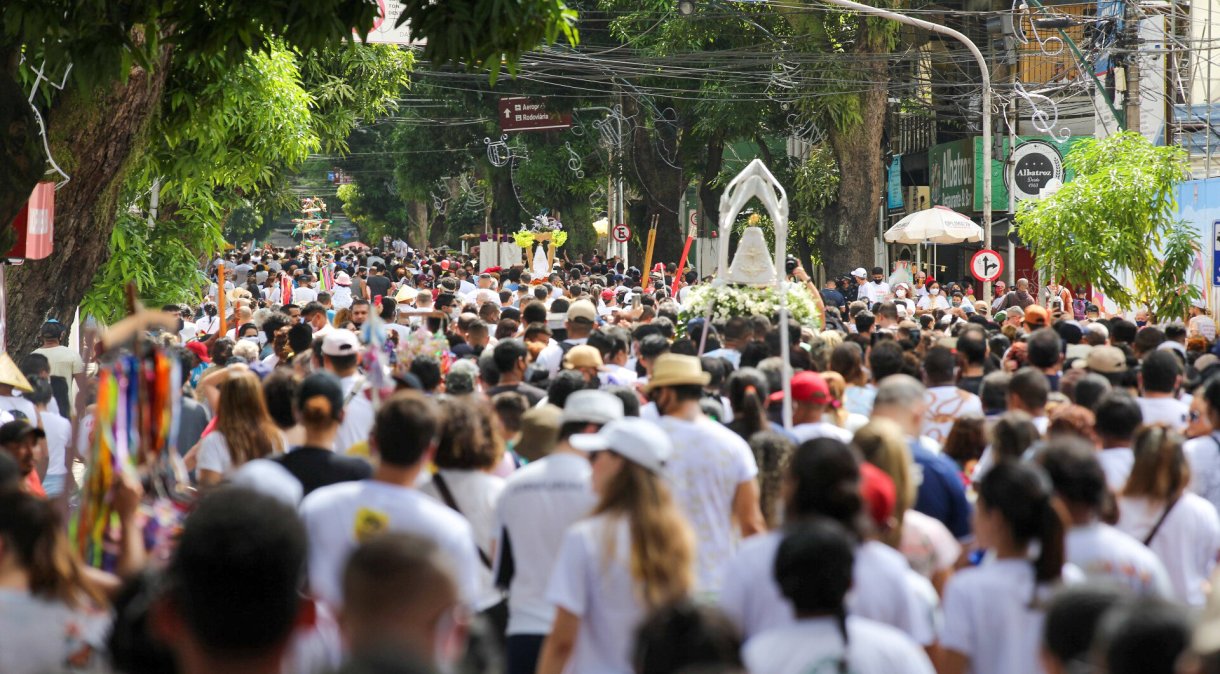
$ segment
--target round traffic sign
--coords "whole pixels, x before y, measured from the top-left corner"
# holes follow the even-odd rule
[[[1002,274],[1004,267],[1003,259],[995,250],[983,249],[974,254],[970,263],[970,269],[973,276],[981,282],[990,282],[996,280]]]
[[[615,241],[621,243],[627,242],[630,237],[630,228],[625,224],[618,224],[613,227],[612,232],[612,236]]]

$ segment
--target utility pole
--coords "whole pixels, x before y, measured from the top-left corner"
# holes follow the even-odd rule
[[[1140,21],[1137,4],[1131,0],[1126,0],[1124,11],[1124,29],[1125,39],[1121,42],[1126,53],[1124,59],[1124,68],[1126,75],[1125,114],[1126,129],[1141,134],[1140,115],[1140,74],[1138,56]]]

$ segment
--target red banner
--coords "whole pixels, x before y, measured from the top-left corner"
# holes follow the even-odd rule
[[[20,213],[13,219],[12,226],[18,235],[14,247],[5,254],[5,258],[35,260],[44,259],[50,255],[53,249],[53,231],[55,182],[42,182],[37,185]]]

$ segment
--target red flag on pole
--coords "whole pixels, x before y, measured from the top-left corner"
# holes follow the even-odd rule
[[[672,295],[676,298],[684,272],[686,261],[687,261],[690,249],[695,238],[696,229],[693,225],[688,228],[688,234],[677,268],[672,288]]]

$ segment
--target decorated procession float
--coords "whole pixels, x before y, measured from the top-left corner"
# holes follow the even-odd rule
[[[533,281],[538,282],[545,281],[553,268],[556,251],[566,243],[568,235],[559,219],[544,212],[530,221],[522,225],[522,229],[513,235],[514,241],[528,256],[532,248],[534,252],[529,267]]]
[[[719,243],[716,273],[712,282],[692,289],[684,304],[684,319],[703,317],[704,321],[761,315],[778,317],[782,360],[787,365],[790,356],[789,319],[794,317],[800,325],[820,328],[822,320],[819,306],[806,284],[790,282],[785,274],[776,271],[785,269],[789,203],[785,190],[761,161],[756,158],[728,184],[720,200]],[[774,252],[768,251],[763,230],[753,221],[743,232],[731,264],[729,256],[733,224],[748,202],[754,197],[761,201],[774,226]],[[790,372],[783,380],[782,420],[786,429],[792,426]],[[706,344],[706,330],[699,335],[699,353],[703,354]]]
[[[325,201],[318,197],[304,197],[301,201],[301,209],[302,217],[292,219],[294,226],[292,233],[293,238],[299,237],[302,248],[308,253],[319,253],[325,246],[326,239],[333,221],[330,217]]]

